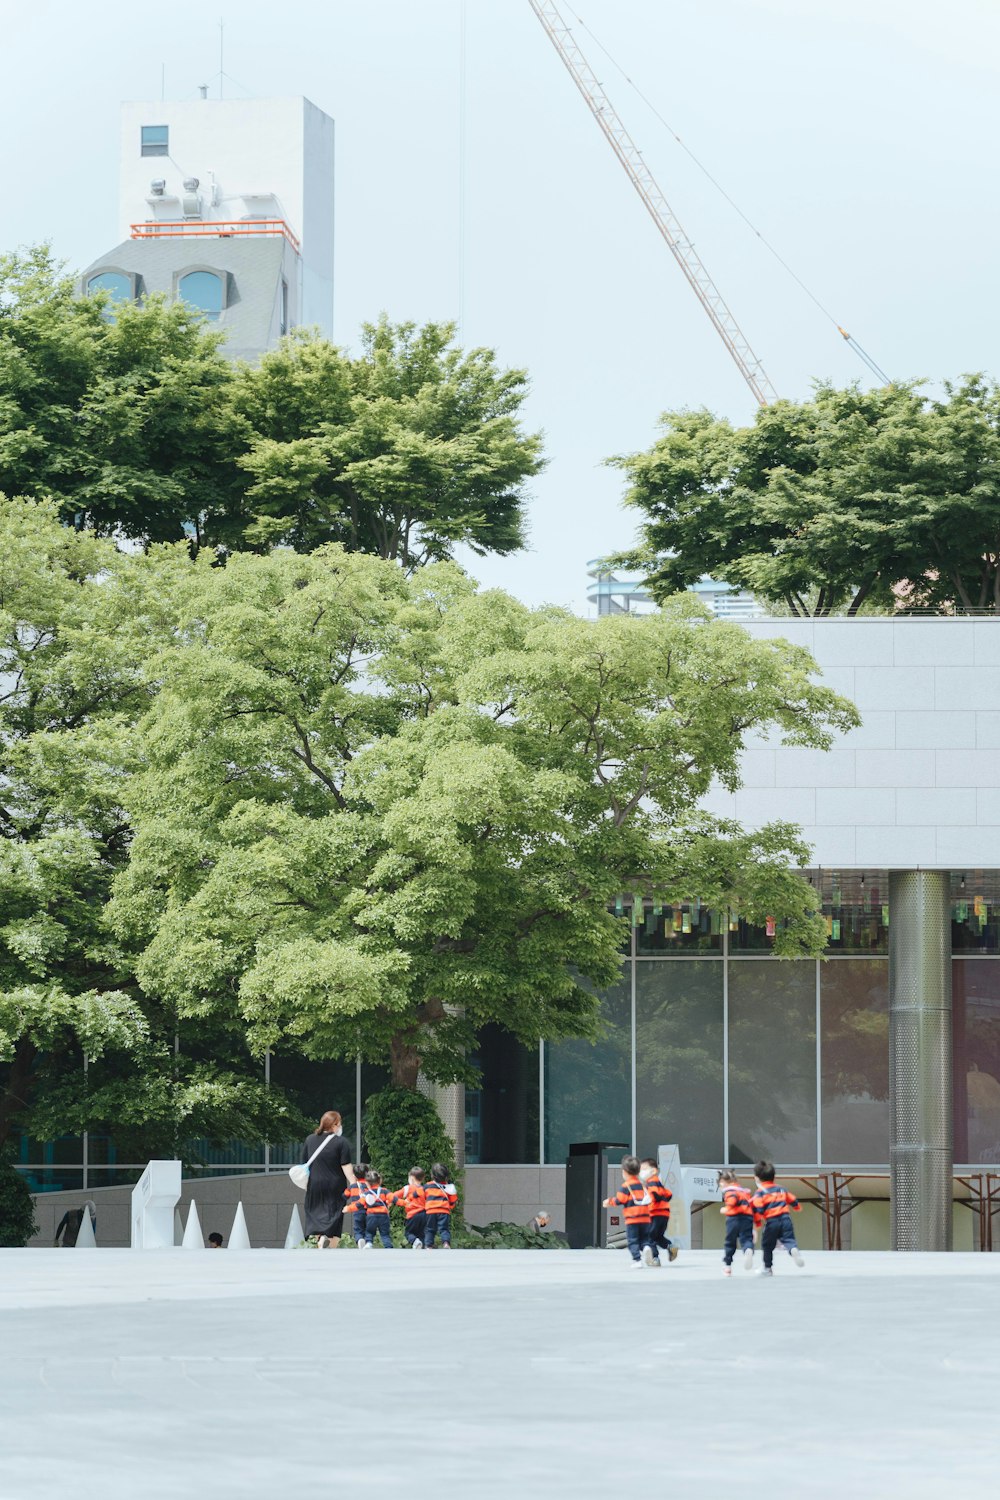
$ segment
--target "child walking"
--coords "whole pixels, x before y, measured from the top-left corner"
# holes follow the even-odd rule
[[[796,1241],[789,1213],[801,1211],[801,1205],[794,1195],[775,1184],[775,1168],[771,1162],[760,1160],[755,1165],[756,1190],[751,1199],[755,1225],[763,1225],[761,1242],[764,1264],[758,1275],[773,1276],[773,1249],[779,1240],[800,1268],[804,1262]]]
[[[380,1237],[383,1248],[392,1250],[393,1246],[390,1225],[389,1201],[390,1196],[382,1186],[381,1175],[375,1171],[369,1171],[364,1184],[363,1199],[366,1215],[366,1224],[364,1242],[365,1247],[372,1248],[376,1234]]]
[[[667,1235],[671,1211],[670,1205],[673,1194],[663,1183],[659,1175],[658,1162],[653,1158],[646,1158],[641,1161],[639,1176],[650,1199],[650,1243],[657,1261],[661,1250],[666,1252],[671,1263],[677,1259],[678,1249],[672,1243]]]
[[[724,1275],[731,1276],[733,1262],[738,1244],[743,1254],[744,1268],[748,1271],[752,1269],[754,1256],[753,1241],[753,1231],[754,1221],[751,1191],[740,1184],[736,1173],[728,1169],[719,1172],[718,1182],[722,1197],[721,1213],[726,1221],[724,1256]]]
[[[434,1248],[436,1238],[440,1237],[442,1249],[451,1249],[451,1214],[457,1203],[457,1190],[449,1180],[447,1169],[442,1163],[434,1163],[431,1169],[431,1182],[425,1187],[425,1210],[426,1214],[423,1244],[426,1249]]]
[[[353,1163],[355,1182],[349,1185],[346,1191],[344,1201],[344,1212],[352,1214],[352,1232],[357,1247],[361,1248],[365,1244],[366,1222],[366,1206],[364,1200],[365,1185],[368,1166],[363,1163]]]
[[[391,1203],[402,1204],[405,1212],[405,1240],[412,1250],[422,1250],[424,1246],[424,1237],[426,1226],[426,1190],[424,1184],[425,1173],[421,1167],[415,1166],[410,1169],[406,1186],[391,1195]]]
[[[651,1267],[660,1265],[658,1254],[651,1241],[651,1204],[650,1197],[639,1175],[640,1163],[637,1157],[629,1155],[622,1159],[621,1168],[623,1180],[621,1188],[611,1197],[602,1201],[605,1208],[618,1206],[624,1210],[626,1237],[633,1268],[640,1268],[644,1265]]]

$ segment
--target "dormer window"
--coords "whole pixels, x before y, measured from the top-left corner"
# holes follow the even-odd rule
[[[177,285],[179,297],[189,306],[198,311],[208,320],[217,322],[224,310],[226,301],[225,292],[225,278],[223,274],[207,270],[194,270],[180,276]]]

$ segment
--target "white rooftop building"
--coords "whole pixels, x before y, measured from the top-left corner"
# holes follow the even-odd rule
[[[304,97],[278,99],[133,102],[122,105],[118,244],[88,267],[80,280],[83,294],[104,290],[115,300],[138,299],[158,291],[188,302],[226,333],[226,354],[254,360],[295,325],[313,326],[332,338],[334,229],[334,121]]]

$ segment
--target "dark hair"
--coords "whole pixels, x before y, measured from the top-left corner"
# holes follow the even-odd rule
[[[431,1174],[433,1181],[439,1184],[445,1184],[448,1180],[448,1170],[444,1164],[439,1162],[433,1164],[431,1168]]]
[[[647,1165],[652,1166],[658,1170],[658,1162],[655,1158],[647,1157],[643,1158],[640,1165],[643,1166]]]
[[[367,1178],[369,1170],[368,1164],[359,1162],[353,1164],[353,1170],[357,1179],[362,1180]]]
[[[213,1232],[208,1235],[208,1243],[221,1246],[223,1243],[223,1237],[221,1233],[217,1232]]]
[[[767,1182],[773,1182],[775,1177],[775,1169],[774,1164],[766,1160],[761,1160],[755,1163],[754,1174],[759,1180]]]
[[[331,1133],[342,1126],[342,1122],[341,1115],[336,1110],[328,1110],[323,1113],[318,1124],[316,1133],[321,1134]]]
[[[623,1172],[630,1175],[637,1175],[639,1170],[640,1163],[638,1158],[633,1155],[628,1155],[622,1158],[621,1167]]]
[[[424,1169],[419,1166],[414,1166],[409,1169],[408,1175],[415,1178],[419,1182],[423,1182],[425,1175]]]
[[[371,1170],[366,1175],[366,1180],[374,1185],[380,1184],[382,1180],[381,1174],[375,1170]]]

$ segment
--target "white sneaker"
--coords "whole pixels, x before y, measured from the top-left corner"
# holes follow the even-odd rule
[[[424,1248],[423,1242],[419,1240],[413,1240],[411,1249],[415,1250],[423,1250]]]
[[[330,1239],[326,1235],[318,1237],[318,1248],[322,1250],[329,1247]]]
[[[630,1269],[644,1269],[644,1262],[640,1259],[633,1259],[630,1263]]]
[[[746,1248],[743,1254],[744,1268],[747,1272],[753,1269],[754,1252],[752,1248]]]
[[[646,1245],[641,1252],[642,1256],[642,1262],[648,1267],[652,1267],[655,1263],[655,1258],[652,1246]]]
[[[790,1253],[796,1266],[801,1267],[804,1265],[804,1259],[797,1245]]]
[[[762,1267],[756,1271],[755,1275],[762,1277],[773,1277],[773,1272],[772,1268]]]

